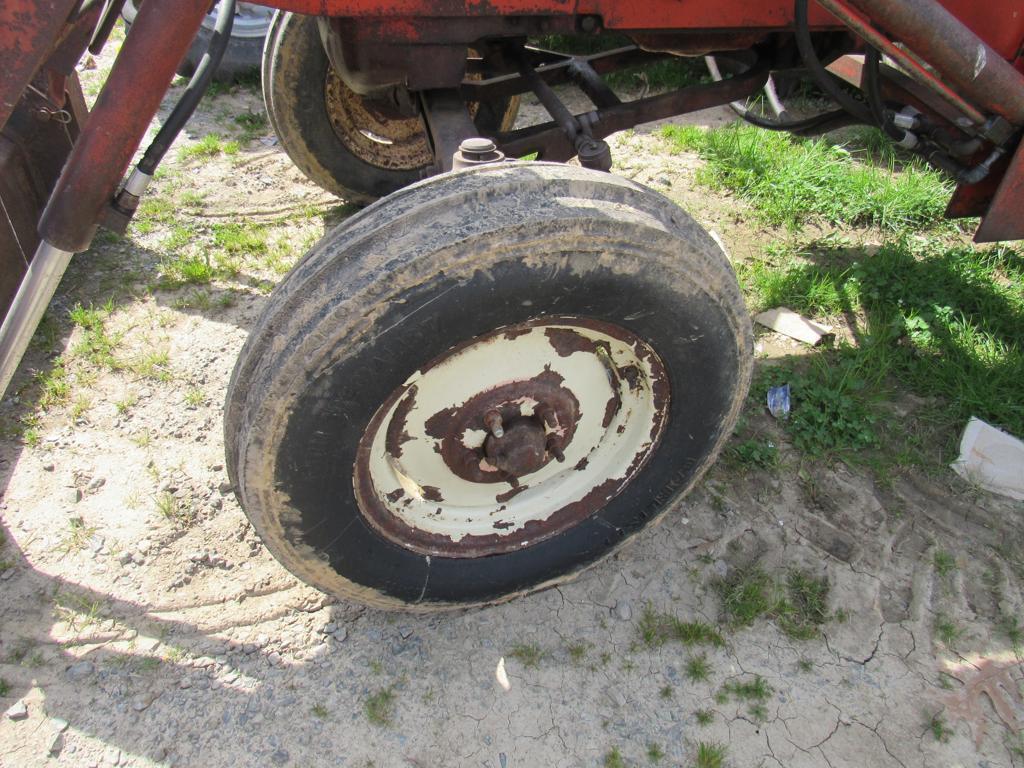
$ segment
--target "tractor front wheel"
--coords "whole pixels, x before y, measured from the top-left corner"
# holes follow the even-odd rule
[[[746,392],[751,370],[751,330],[733,271],[712,239],[672,202],[627,180],[583,169],[545,163],[508,163],[440,176],[396,193],[345,222],[312,250],[277,289],[240,355],[230,386],[225,418],[228,464],[241,504],[268,547],[297,577],[333,595],[382,607],[427,610],[497,602],[565,580],[609,554],[643,527],[657,521],[712,463],[732,429]]]

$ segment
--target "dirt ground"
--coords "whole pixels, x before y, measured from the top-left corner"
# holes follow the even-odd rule
[[[171,203],[169,215],[77,257],[51,308],[52,322],[39,334],[0,410],[4,423],[32,425],[0,442],[3,547],[0,574],[0,766],[380,766],[527,768],[634,765],[851,768],[1024,766],[1024,668],[997,622],[1022,613],[1022,506],[967,488],[950,473],[901,474],[888,486],[843,465],[755,472],[719,465],[658,529],[639,534],[624,551],[566,585],[495,608],[434,616],[394,615],[334,602],[291,577],[266,553],[234,499],[222,463],[221,407],[234,360],[273,283],[347,208],[303,179],[265,128],[232,151],[196,161],[171,153],[154,197]],[[817,638],[796,641],[767,619],[727,633],[724,646],[698,649],[644,643],[637,628],[645,608],[717,624],[722,606],[713,584],[754,564],[773,576],[799,568],[828,579],[830,617]],[[735,200],[713,199],[692,181],[697,158],[673,154],[646,127],[614,137],[615,170],[671,197],[720,236],[732,259],[745,259],[766,239]],[[208,283],[165,289],[160,282],[175,249],[209,248],[215,224],[261,226],[269,246],[258,256],[244,255]],[[244,87],[206,100],[179,147],[217,130],[227,139],[239,133],[233,116],[262,111],[258,90]],[[104,305],[104,322],[118,365],[102,364],[83,352],[87,330],[66,320],[73,306]],[[761,356],[798,355],[796,346],[770,335],[759,337]],[[69,391],[61,402],[42,407],[56,369]],[[724,763],[698,762],[700,744],[724,746]],[[687,664],[703,653],[707,679],[689,679]],[[735,693],[760,676],[764,696]],[[693,118],[710,124],[729,118],[718,109]],[[495,673],[502,658],[510,687],[500,685]],[[183,238],[172,227],[181,219],[192,223]]]

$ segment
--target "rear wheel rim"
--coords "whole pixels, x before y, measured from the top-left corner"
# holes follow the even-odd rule
[[[377,532],[396,545],[426,555],[469,559],[516,551],[560,534],[600,510],[636,476],[656,450],[668,417],[670,390],[664,363],[646,342],[620,326],[585,317],[546,317],[499,329],[462,344],[420,368],[379,407],[360,440],[354,472],[355,493],[361,514]]]

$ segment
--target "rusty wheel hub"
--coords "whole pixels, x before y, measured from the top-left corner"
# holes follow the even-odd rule
[[[494,331],[457,347],[421,368],[380,407],[368,426],[359,445],[354,481],[361,512],[376,531],[396,544],[424,554],[452,557],[474,557],[513,551],[558,534],[597,511],[635,477],[657,446],[667,418],[670,390],[664,366],[649,344],[619,326],[581,317],[545,317]]]

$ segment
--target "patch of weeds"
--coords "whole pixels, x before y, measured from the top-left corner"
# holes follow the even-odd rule
[[[813,671],[814,665],[812,661],[808,659],[800,659],[797,665],[800,672],[807,673]]]
[[[247,141],[254,139],[265,133],[268,127],[267,117],[261,112],[257,113],[245,113],[237,115],[233,118],[235,124],[239,126],[242,132],[242,140]]]
[[[68,528],[58,548],[62,554],[67,554],[81,551],[87,547],[89,541],[97,531],[97,527],[86,524],[83,518],[79,516],[69,518]]]
[[[936,615],[933,627],[935,634],[945,646],[952,647],[963,634],[963,630],[954,621],[944,614],[940,613]]]
[[[156,671],[162,667],[163,662],[161,658],[152,656],[145,656],[137,659],[135,666],[136,666],[137,670],[143,673],[151,673]]]
[[[646,754],[649,762],[655,764],[659,763],[665,756],[665,753],[659,744],[651,743],[647,747]]]
[[[39,385],[40,389],[38,404],[44,410],[61,405],[67,401],[70,395],[71,387],[63,357],[59,357],[54,360],[51,368],[47,371],[43,371],[36,374],[36,381]]]
[[[220,135],[216,133],[210,133],[203,137],[198,141],[183,147],[178,151],[178,159],[183,162],[188,162],[193,160],[208,159],[219,155],[223,150],[222,140]]]
[[[311,708],[311,714],[320,719],[326,719],[329,715],[329,711],[326,706],[321,703],[315,703]]]
[[[194,515],[189,505],[183,502],[169,492],[165,491],[156,497],[156,510],[160,516],[180,527],[186,527],[194,521]]]
[[[734,465],[749,469],[771,469],[776,467],[779,459],[777,447],[773,441],[757,438],[751,438],[735,445],[731,445],[728,450],[728,457]]]
[[[152,434],[147,430],[143,430],[131,437],[131,440],[137,447],[146,448],[152,444]]]
[[[776,587],[772,579],[759,567],[735,568],[726,578],[715,583],[715,588],[721,599],[723,612],[728,622],[735,627],[751,626],[755,620],[773,610],[777,602],[775,593]]]
[[[714,188],[727,189],[750,202],[767,224],[798,229],[804,224],[816,219],[846,226],[864,225],[892,231],[919,230],[941,222],[951,186],[941,174],[918,162],[910,162],[897,174],[893,168],[885,170],[860,162],[849,149],[831,144],[825,139],[802,139],[779,133],[768,134],[751,126],[739,125],[707,130],[671,125],[663,128],[661,134],[676,150],[696,151],[708,162],[698,173],[698,181]]]
[[[138,396],[134,393],[127,393],[124,397],[114,402],[117,413],[121,415],[127,414],[138,402]]]
[[[953,732],[948,727],[940,712],[930,718],[928,724],[928,730],[936,741],[943,743],[948,742]]]
[[[699,726],[706,726],[711,724],[714,719],[714,714],[711,710],[702,709],[695,712],[695,718]]]
[[[386,727],[392,724],[394,716],[397,697],[393,685],[379,690],[368,697],[364,704],[364,713],[371,724],[381,727]]]
[[[956,560],[952,554],[943,550],[938,550],[934,553],[933,562],[936,572],[940,578],[945,578],[954,572],[957,568]]]
[[[91,400],[85,395],[79,395],[74,402],[69,410],[69,416],[72,422],[76,422],[84,416],[91,407]]]
[[[748,708],[748,714],[753,718],[755,722],[763,722],[767,720],[768,712],[766,706],[762,703],[751,703]]]
[[[169,354],[165,349],[144,354],[129,364],[130,371],[141,377],[166,383],[174,377],[169,368]]]
[[[230,156],[236,156],[240,150],[240,143],[235,140],[224,142],[222,149],[225,155]]]
[[[99,600],[95,600],[83,595],[72,592],[58,591],[54,595],[55,614],[57,618],[67,623],[73,630],[78,631],[98,623],[103,617],[103,603]]]
[[[732,680],[725,683],[720,690],[733,698],[749,702],[764,702],[771,696],[773,689],[762,676],[756,675],[753,680],[739,681]]]
[[[186,405],[193,408],[197,407],[203,404],[206,400],[204,392],[200,389],[189,389],[186,393],[184,399]]]
[[[829,618],[827,604],[830,587],[827,577],[814,577],[802,570],[792,570],[787,574],[786,585],[786,597],[777,604],[775,610],[779,627],[789,636],[798,639],[809,639],[818,635],[820,626],[827,622]]]
[[[651,605],[646,605],[638,625],[638,631],[641,639],[649,647],[659,647],[671,640],[687,646],[698,645],[724,646],[725,642],[719,631],[707,623],[700,621],[686,622],[671,614],[657,612]]]
[[[374,659],[369,662],[369,667],[371,672],[375,675],[379,675],[383,673],[384,667],[382,661],[378,659]]]
[[[618,747],[614,746],[604,757],[602,765],[606,768],[626,768],[626,763]]]
[[[10,689],[8,682],[4,679],[0,677],[0,699],[8,696]]]
[[[659,694],[661,698],[666,700],[671,699],[674,695],[674,690],[671,685],[666,684],[660,689]]]
[[[527,669],[537,668],[543,660],[547,657],[547,653],[536,644],[531,643],[527,644],[519,644],[515,645],[508,651],[507,656],[517,660]]]
[[[1017,616],[1009,614],[1005,614],[1000,617],[997,625],[999,630],[1007,639],[1010,643],[1012,649],[1016,654],[1020,655],[1024,638],[1024,631],[1021,627]]]
[[[715,743],[699,742],[695,762],[695,768],[723,768],[725,758],[727,750],[725,746]]]
[[[711,671],[711,667],[705,654],[701,654],[696,656],[692,656],[687,660],[684,671],[685,676],[691,681],[696,682],[702,682],[709,679]]]
[[[205,285],[212,281],[216,275],[216,271],[206,256],[180,255],[175,258],[162,262],[162,273],[158,285],[163,290],[173,290],[186,285]]]
[[[179,197],[179,202],[187,208],[197,210],[201,209],[205,206],[206,193],[190,190],[186,190],[181,193]]]
[[[214,245],[231,255],[264,255],[268,249],[266,229],[261,225],[255,224],[224,223],[215,225],[212,229]]]
[[[576,642],[568,645],[567,649],[570,659],[573,664],[578,666],[584,662],[591,647],[589,643],[583,642]]]

